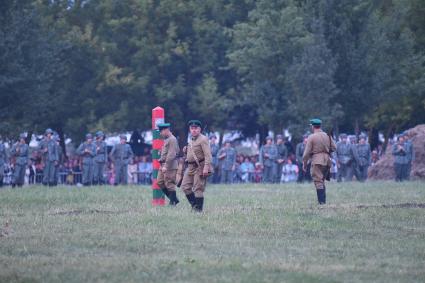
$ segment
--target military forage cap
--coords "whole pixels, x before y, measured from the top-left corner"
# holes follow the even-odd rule
[[[121,134],[120,137],[120,139],[125,140],[127,140],[127,136],[123,134]]]
[[[101,131],[99,131],[96,133],[96,137],[103,137],[104,135],[105,134]]]
[[[310,124],[313,126],[320,126],[322,124],[322,120],[317,118],[312,119],[310,120]]]
[[[189,126],[195,126],[202,127],[202,123],[198,120],[190,120],[188,123]]]
[[[272,140],[274,139],[270,136],[268,136],[267,135],[266,140]]]
[[[211,134],[209,138],[212,139],[214,138],[217,139],[216,135],[214,134],[212,134],[212,136]]]
[[[276,136],[276,139],[283,139],[283,135],[280,134]]]
[[[47,128],[45,132],[46,136],[48,134],[53,134],[53,130],[49,128],[48,129]]]
[[[158,124],[158,129],[161,130],[168,128],[170,128],[171,124],[169,123],[162,123]]]
[[[26,134],[22,133],[19,135],[20,140],[21,139],[25,139],[26,138]]]
[[[347,138],[347,134],[343,133],[341,135],[340,133],[340,138]]]
[[[93,138],[92,134],[88,133],[87,135],[86,133],[86,139],[92,139]]]

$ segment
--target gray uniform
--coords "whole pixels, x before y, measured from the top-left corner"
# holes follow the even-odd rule
[[[8,157],[5,145],[1,142],[0,143],[0,187],[4,186],[3,185],[4,173],[5,169],[5,165],[6,165],[8,161]]]
[[[82,157],[82,179],[83,185],[88,186],[92,185],[93,177],[93,159],[96,153],[96,148],[94,144],[94,143],[83,142],[77,149],[77,154]]]
[[[17,143],[12,147],[11,154],[16,158],[15,163],[14,172],[13,185],[15,185],[22,186],[24,183],[26,167],[27,167],[29,155],[29,148],[27,144]]]
[[[210,148],[212,156],[212,165],[214,169],[214,172],[212,176],[211,177],[213,183],[217,183],[221,180],[219,179],[220,177],[219,166],[218,153],[220,149],[218,145],[216,144],[210,144]]]
[[[307,166],[307,170],[308,171],[304,172],[303,167],[303,156],[306,144],[305,146],[304,142],[301,142],[297,144],[296,149],[296,158],[299,171],[298,174],[298,178],[297,182],[301,183],[305,181],[311,181],[310,168],[310,166]]]
[[[410,150],[408,144],[407,146],[405,142],[403,143],[398,143],[394,144],[392,149],[392,153],[394,157],[394,167],[396,176],[395,180],[400,182],[406,180],[407,178],[408,167],[409,159],[409,155],[412,154],[408,151]]]
[[[277,158],[276,163],[277,172],[275,182],[278,183],[280,182],[280,178],[282,173],[283,166],[284,166],[288,156],[288,150],[285,144],[283,143],[276,145],[277,151]],[[279,160],[280,159],[284,160],[284,162],[280,163],[277,162],[277,160]]]
[[[93,180],[94,184],[98,184],[102,185],[106,183],[105,176],[104,178],[105,165],[108,159],[107,152],[107,146],[106,142],[102,141],[96,141],[95,144],[96,150],[96,154],[94,158],[94,176]]]
[[[276,161],[278,154],[278,152],[276,146],[272,144],[273,145],[263,145],[260,150],[259,157],[259,161],[260,163],[263,167],[263,182],[272,183],[276,178],[275,179],[276,173],[276,165]],[[265,155],[268,154],[268,157]]]
[[[56,167],[58,163],[59,159],[59,149],[56,142],[53,138],[49,139],[45,138],[40,144],[40,150],[43,156],[44,167],[43,174],[43,184],[51,186],[55,184],[56,176]]]
[[[405,143],[407,149],[407,153],[408,153],[407,157],[408,165],[407,163],[406,174],[405,174],[407,181],[410,177],[411,170],[412,166],[412,163],[415,159],[415,155],[413,147],[413,143],[409,140],[406,140]]]
[[[224,147],[219,150],[218,156],[225,154],[225,157],[222,159],[220,163],[221,167],[221,183],[232,183],[233,179],[234,167],[236,163],[236,151],[233,147],[229,147],[229,148]]]
[[[127,184],[128,182],[128,176],[127,171],[128,165],[134,154],[129,144],[116,144],[113,148],[110,154],[110,156],[114,163],[115,169],[115,185],[122,184]]]
[[[359,162],[357,166],[359,181],[364,182],[362,181],[366,181],[368,174],[368,169],[371,164],[371,149],[369,143],[364,143],[366,144],[358,144],[357,147],[358,160]]]
[[[351,181],[354,172],[353,171],[354,155],[353,150],[354,148],[352,144],[351,145],[348,141],[346,142],[338,142],[336,147],[336,151],[337,159],[339,166],[338,170],[337,177],[338,182],[341,182],[344,178],[344,181]]]

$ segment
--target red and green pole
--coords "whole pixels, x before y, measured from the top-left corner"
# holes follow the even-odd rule
[[[159,187],[157,181],[158,172],[160,168],[160,162],[159,164],[160,155],[160,151],[162,147],[164,141],[160,138],[160,132],[157,125],[164,122],[165,115],[164,113],[164,109],[158,106],[152,110],[152,134],[153,138],[152,147],[152,156],[153,168],[152,185],[153,193],[152,206],[165,206],[165,199],[164,195],[162,191]]]

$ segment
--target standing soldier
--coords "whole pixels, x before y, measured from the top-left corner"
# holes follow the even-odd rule
[[[55,180],[54,184],[56,185],[59,183],[60,173],[60,166],[65,162],[65,158],[62,146],[60,144],[60,138],[58,134],[55,134],[53,138],[56,142],[58,150],[58,161],[55,167]],[[61,180],[62,185],[63,184],[65,180]]]
[[[307,166],[307,172],[304,172],[302,168],[303,168],[303,156],[307,142],[308,136],[310,135],[306,134],[304,135],[303,136],[303,141],[297,144],[296,149],[296,158],[298,165],[299,170],[298,174],[298,178],[297,182],[301,183],[305,181],[306,180],[310,180],[309,174],[310,174],[309,170],[309,166]]]
[[[262,166],[263,170],[263,182],[268,183],[272,183],[275,179],[275,162],[277,158],[278,154],[276,146],[273,144],[273,140],[272,137],[268,136],[267,138],[266,136],[266,144],[261,147],[259,155],[259,161]]]
[[[50,129],[46,129],[44,139],[40,143],[40,151],[42,155],[44,164],[43,177],[43,184],[45,185],[54,186],[56,177],[56,167],[58,163],[59,159],[59,151],[56,142],[53,137],[53,131]]]
[[[159,186],[164,193],[170,200],[170,205],[173,206],[177,205],[179,202],[176,195],[176,179],[178,164],[178,155],[180,151],[179,145],[177,140],[170,130],[170,123],[163,123],[157,125],[160,132],[161,137],[164,139],[164,143],[161,149],[161,155],[159,161],[161,166],[158,172],[157,182]]]
[[[221,148],[218,154],[218,157],[220,161],[221,173],[221,183],[224,183],[229,184],[233,183],[233,175],[235,170],[236,164],[236,151],[231,145],[231,144],[230,140],[226,140],[223,148]]]
[[[308,138],[305,151],[303,157],[303,169],[305,173],[307,170],[307,164],[310,159],[311,161],[311,174],[316,190],[319,205],[326,204],[326,191],[325,180],[330,180],[330,168],[332,164],[330,156],[336,149],[335,144],[331,136],[321,130],[322,121],[319,119],[312,119],[310,121],[313,132]]]
[[[407,131],[406,130],[403,134],[408,154],[407,157],[407,166],[405,174],[405,179],[409,180],[411,172],[412,164],[415,158],[415,154],[412,141],[409,138]]]
[[[210,137],[210,148],[212,156],[212,165],[214,169],[214,173],[211,177],[212,181],[214,184],[219,183],[220,180],[219,165],[218,153],[220,149],[218,144],[217,143],[217,138],[213,133]]]
[[[365,182],[368,176],[368,169],[371,164],[371,150],[370,145],[366,141],[367,136],[363,134],[361,134],[359,138],[360,138],[359,143],[357,146],[358,160],[359,160],[358,167],[358,178],[360,182]]]
[[[288,157],[288,150],[284,142],[284,139],[282,135],[277,135],[277,140],[276,144],[277,150],[277,158],[276,162],[277,172],[276,176],[275,183],[279,183],[280,181],[283,167],[285,164]]]
[[[6,165],[8,161],[8,157],[5,145],[4,145],[1,134],[0,136],[0,189],[3,185],[4,177],[5,165]]]
[[[127,185],[128,181],[128,165],[131,161],[134,155],[132,150],[129,144],[127,144],[127,139],[126,135],[120,135],[120,143],[115,145],[112,150],[110,154],[111,159],[114,163],[115,173],[115,180],[114,185],[116,186],[119,184]]]
[[[93,142],[93,137],[90,133],[86,135],[86,141],[80,144],[80,145],[77,150],[77,154],[82,157],[82,181],[84,186],[91,186],[93,179],[93,159],[96,154],[96,148]]]
[[[202,134],[201,131],[202,123],[198,120],[192,120],[188,122],[191,138],[186,148],[186,159],[188,166],[184,174],[181,187],[193,209],[198,212],[202,212],[204,201],[204,193],[208,176],[212,175],[212,157],[207,137]]]
[[[351,170],[348,170],[347,179],[348,181],[352,181],[353,180],[353,176],[355,176],[357,180],[360,180],[359,171],[359,160],[357,148],[357,138],[355,135],[351,135],[350,137],[349,135],[349,141],[351,145],[351,155],[352,159],[351,166]]]
[[[96,133],[96,143],[95,141],[96,153],[94,159],[94,165],[93,184],[96,185],[102,185],[106,183],[104,173],[105,169],[105,165],[107,161],[108,157],[107,152],[107,145],[105,141],[104,140],[104,134],[101,130]]]
[[[29,159],[29,148],[25,141],[26,136],[24,135],[26,134],[21,134],[19,138],[19,142],[18,142],[12,147],[11,152],[12,156],[16,157],[15,158],[14,176],[12,186],[13,187],[17,186],[22,187],[24,183],[25,177],[26,169]]]
[[[352,171],[351,173],[353,160],[352,148],[351,144],[348,142],[347,135],[345,134],[341,134],[340,136],[340,140],[337,144],[336,148],[337,162],[337,169],[338,167],[337,176],[337,181],[340,182],[343,180],[345,181],[349,180],[349,176],[352,176]]]
[[[395,176],[396,174],[395,180],[399,182],[405,181],[407,173],[406,175],[406,173],[408,169],[408,163],[409,149],[406,145],[403,135],[399,135],[397,143],[394,144],[392,150],[392,154],[394,157],[394,162]]]

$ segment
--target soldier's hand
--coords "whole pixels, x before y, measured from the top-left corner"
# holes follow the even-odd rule
[[[167,170],[166,167],[162,167],[161,170],[163,173],[166,173]]]
[[[208,176],[208,168],[206,167],[204,167],[202,175],[205,177]]]

